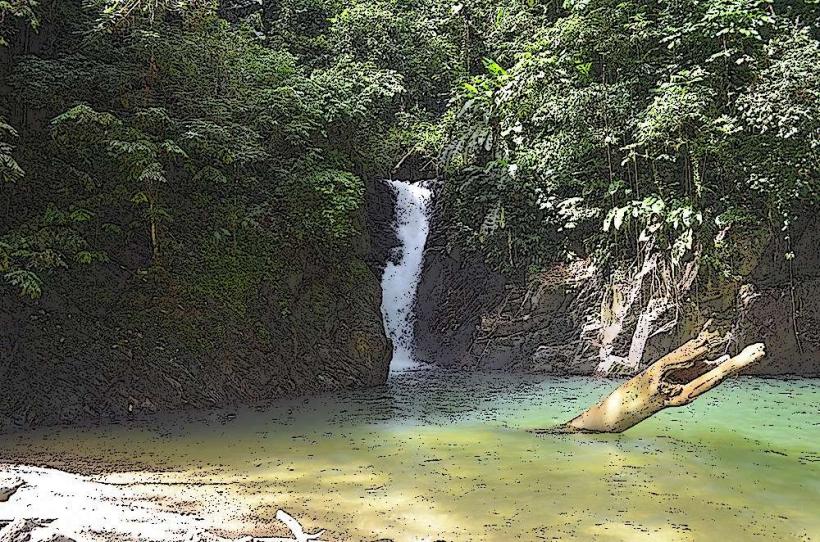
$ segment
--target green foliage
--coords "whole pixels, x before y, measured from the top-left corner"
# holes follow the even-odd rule
[[[17,270],[8,272],[3,275],[5,280],[12,286],[18,288],[22,295],[32,298],[39,298],[42,294],[42,281],[35,273],[25,270]]]
[[[81,264],[105,262],[108,258],[105,252],[91,249],[86,237],[89,230],[93,225],[94,215],[86,209],[76,208],[67,211],[59,208],[53,204],[49,204],[42,215],[24,227],[7,234],[0,236],[0,282],[0,291],[6,286],[25,296],[36,298],[42,294],[43,286],[43,277],[56,270],[67,269],[72,261]]]
[[[298,223],[290,225],[294,235],[299,239],[321,246],[332,249],[338,241],[350,238],[357,231],[353,213],[363,205],[364,184],[360,178],[348,172],[337,170],[324,170],[309,167],[301,174],[297,174],[290,189],[299,196],[294,199],[290,215],[298,218]]]
[[[611,209],[604,220],[603,232],[625,230],[632,222],[635,230],[640,232],[637,240],[642,243],[651,242],[656,243],[660,249],[670,250],[672,263],[678,264],[687,253],[693,250],[694,234],[703,223],[702,213],[694,210],[690,204],[678,202],[668,206],[659,196],[653,195],[640,200],[632,201],[623,206]]]
[[[36,289],[24,273],[4,280],[29,294],[40,291],[52,270],[121,258],[160,273],[181,274],[207,249],[210,260],[244,258],[243,246],[255,238],[323,265],[333,265],[349,251],[360,232],[365,179],[390,175],[395,165],[408,156],[436,157],[444,180],[443,208],[459,242],[480,252],[499,270],[515,271],[581,253],[613,261],[630,258],[647,245],[677,262],[697,252],[710,262],[722,258],[718,239],[729,228],[772,221],[785,231],[818,204],[820,128],[818,3],[801,0],[695,0],[688,2],[617,0],[463,2],[378,0],[286,0],[243,5],[207,0],[95,0],[79,3],[10,1],[0,2],[1,36],[22,40],[13,27],[42,20],[53,46],[32,48],[12,42],[3,111],[14,112],[0,126],[0,188],[10,207],[0,222],[6,274],[24,270],[39,276]],[[253,289],[254,278],[233,293]],[[47,126],[30,118],[53,118]]]
[[[13,127],[6,123],[5,119],[0,116],[0,190],[3,184],[14,183],[22,179],[25,174],[23,170],[14,158],[13,154],[14,148],[9,140],[15,139],[19,136]]]
[[[633,257],[643,245],[664,251],[674,264],[701,246],[706,258],[729,223],[718,224],[729,213],[752,215],[758,223],[776,219],[785,228],[818,203],[818,145],[820,114],[817,97],[819,60],[815,18],[797,18],[816,9],[797,3],[739,0],[697,1],[685,3],[588,0],[564,3],[563,9],[539,16],[524,8],[518,12],[531,32],[506,37],[506,46],[488,37],[485,57],[508,58],[505,68],[485,62],[485,73],[475,77],[455,95],[447,121],[450,136],[441,158],[453,181],[445,189],[452,219],[467,244],[482,249],[490,262],[503,269],[518,269],[583,250],[605,260]],[[501,239],[487,245],[487,231],[512,231],[506,244],[517,250],[500,250]],[[482,179],[480,195],[475,192],[476,179]]]
[[[137,208],[146,221],[150,234],[152,248],[155,258],[160,255],[159,227],[171,221],[172,217],[168,209],[162,204],[169,180],[167,170],[178,159],[184,159],[189,155],[172,140],[174,123],[164,110],[157,108],[140,111],[130,119],[120,119],[109,113],[101,113],[84,104],[70,109],[52,121],[52,133],[59,146],[75,158],[75,169],[86,168],[84,174],[90,178],[104,174],[105,168],[114,165],[116,172],[110,175],[123,183],[129,200]],[[107,158],[107,164],[98,163],[101,157]]]
[[[330,20],[329,38],[333,52],[394,70],[406,84],[412,102],[432,106],[447,96],[457,74],[460,70],[458,44],[450,30],[451,19],[442,15],[440,10],[416,8],[404,3],[380,0],[369,2],[351,2]]]
[[[810,37],[809,29],[804,28],[792,33],[777,35],[766,47],[767,61],[758,78],[737,101],[740,119],[749,135],[744,163],[748,172],[748,188],[764,196],[782,217],[786,226],[796,221],[803,205],[820,206],[820,111],[820,42]]]
[[[13,32],[8,28],[16,21],[22,20],[32,28],[37,29],[40,23],[36,10],[38,6],[38,1],[34,0],[0,0],[0,47],[4,47],[8,45],[8,35]]]
[[[215,11],[217,2],[213,0],[86,0],[89,7],[98,15],[96,21],[96,29],[107,31],[117,31],[142,24],[152,25],[163,18],[167,13],[173,13],[188,17],[200,17],[209,15]]]
[[[86,221],[71,226],[87,243],[62,255],[54,269],[102,261],[104,256],[172,274],[180,273],[205,238],[238,259],[244,239],[265,233],[269,242],[331,266],[360,234],[365,176],[388,171],[405,151],[395,134],[418,116],[433,118],[417,108],[412,116],[401,112],[407,95],[404,74],[384,66],[387,57],[368,56],[345,45],[331,20],[342,11],[341,3],[294,0],[266,13],[284,24],[274,25],[251,19],[231,25],[216,15],[217,3],[173,0],[93,0],[83,8],[46,0],[42,12],[58,45],[53,51],[13,57],[8,77],[10,110],[31,111],[53,119],[48,126],[26,126],[26,146],[12,158],[15,129],[0,124],[0,163],[5,195],[19,204],[19,211],[0,220],[0,235],[7,234],[22,242],[36,229],[49,201],[60,209],[83,209],[74,215]],[[416,32],[430,32],[402,8],[410,32],[403,44],[418,43]],[[14,188],[24,169],[29,173],[25,191]],[[427,54],[419,44],[413,66]],[[25,261],[17,259],[13,269],[28,269]],[[309,19],[322,12],[324,22]]]

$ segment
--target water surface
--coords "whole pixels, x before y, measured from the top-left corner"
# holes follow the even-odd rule
[[[503,374],[437,374],[420,371],[393,375],[385,388],[294,400],[257,410],[224,411],[181,422],[177,419],[124,426],[48,430],[0,437],[0,460],[46,464],[83,472],[146,471],[153,480],[170,484],[211,483],[226,502],[241,502],[247,511],[240,521],[263,526],[283,507],[312,527],[326,527],[328,540],[551,540],[654,541],[820,540],[820,380],[771,380],[748,378],[730,380],[689,407],[665,411],[624,434],[615,436],[555,435],[539,436],[529,431],[563,422],[617,385],[607,380],[514,376]],[[190,504],[202,513],[221,508],[219,502]]]

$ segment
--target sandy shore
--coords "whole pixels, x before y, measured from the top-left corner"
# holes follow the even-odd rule
[[[0,466],[0,501],[4,488],[13,490],[6,502],[0,502],[0,542],[23,540],[31,542],[98,541],[160,542],[171,541],[213,542],[231,540],[309,540],[305,537],[296,537],[282,521],[272,525],[261,525],[253,520],[249,506],[232,497],[230,481],[187,480],[178,473],[156,473],[140,471],[90,475],[74,474],[50,468],[6,464]]]

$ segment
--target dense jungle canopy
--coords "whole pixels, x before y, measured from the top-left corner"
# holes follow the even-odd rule
[[[145,276],[181,293],[204,293],[241,312],[245,293],[261,275],[275,275],[292,262],[324,266],[345,258],[363,225],[359,211],[367,179],[389,176],[396,165],[411,158],[445,181],[443,198],[454,238],[506,274],[525,272],[553,261],[592,256],[606,268],[656,252],[671,270],[696,257],[703,275],[732,276],[745,232],[765,227],[779,233],[784,261],[791,261],[790,230],[820,204],[820,3],[816,0],[540,0],[443,2],[436,0],[247,0],[0,0],[0,32],[3,42],[0,165],[0,292],[36,298],[67,273],[78,282],[89,267],[134,258]]]

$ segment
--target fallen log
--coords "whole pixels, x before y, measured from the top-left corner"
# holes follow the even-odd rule
[[[765,356],[765,348],[762,342],[747,347],[735,357],[725,356],[715,361],[702,362],[720,335],[707,330],[709,324],[696,338],[663,357],[623,384],[608,396],[556,430],[560,432],[621,433],[666,408],[687,405],[722,382]],[[698,372],[693,379],[689,375],[694,371]]]

